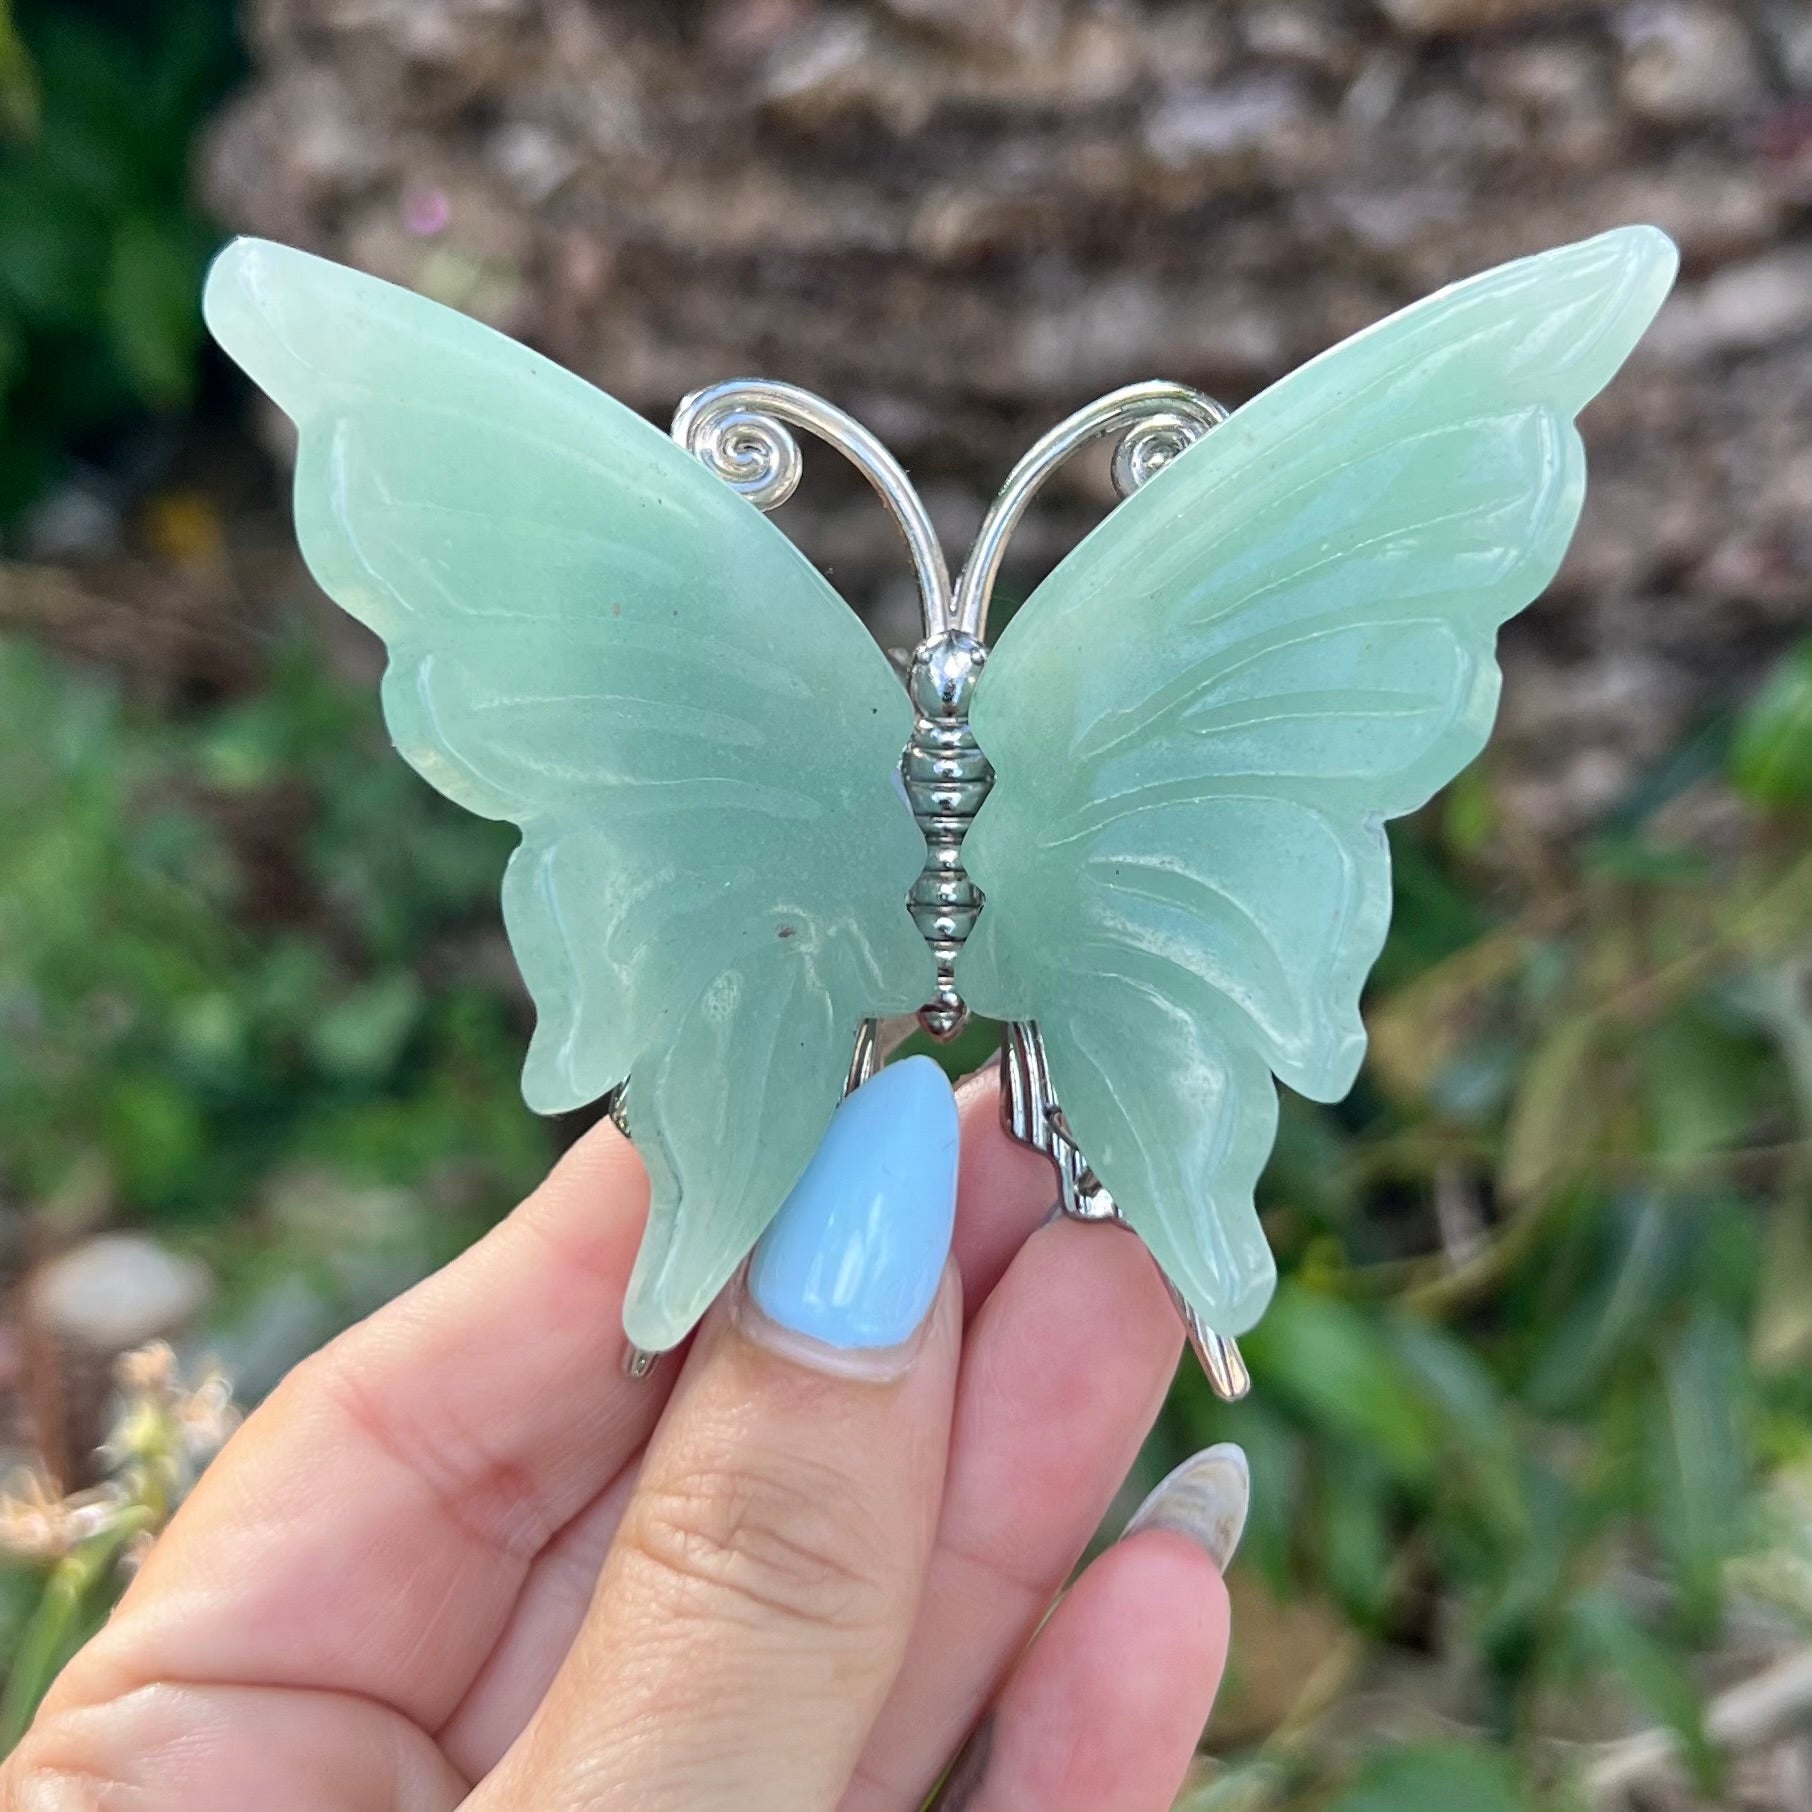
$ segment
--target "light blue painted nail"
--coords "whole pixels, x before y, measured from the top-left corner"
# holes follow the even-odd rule
[[[782,1327],[839,1349],[875,1349],[901,1344],[916,1330],[933,1304],[952,1239],[958,1151],[958,1120],[952,1089],[936,1062],[920,1055],[886,1067],[841,1103],[819,1150],[755,1249],[748,1276],[749,1295],[763,1314]]]

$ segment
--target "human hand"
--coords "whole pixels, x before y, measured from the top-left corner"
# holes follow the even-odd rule
[[[620,1309],[647,1202],[635,1152],[607,1122],[583,1139],[521,1208],[458,1260],[299,1366],[229,1444],[155,1548],[112,1619],[67,1668],[0,1777],[5,1812],[132,1806],[136,1812],[441,1812],[441,1808],[709,1812],[915,1812],[968,1732],[975,1733],[942,1790],[948,1812],[1165,1812],[1179,1783],[1221,1674],[1229,1613],[1220,1574],[1243,1520],[1247,1484],[1237,1449],[1214,1449],[1182,1468],[1042,1623],[1160,1407],[1178,1352],[1178,1326],[1154,1265],[1133,1238],[1046,1217],[1051,1172],[1000,1130],[996,1072],[970,1079],[955,1104],[936,1066],[912,1059],[858,1090],[739,1284],[691,1343],[639,1382],[620,1375]]]

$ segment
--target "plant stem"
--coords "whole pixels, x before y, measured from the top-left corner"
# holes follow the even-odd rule
[[[136,1506],[125,1509],[115,1522],[65,1555],[53,1568],[14,1657],[0,1704],[0,1755],[10,1752],[19,1742],[62,1660],[71,1635],[91,1593],[108,1575],[121,1550],[140,1530],[150,1527],[154,1519],[148,1509]]]

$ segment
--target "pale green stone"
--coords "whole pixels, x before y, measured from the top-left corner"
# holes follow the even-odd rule
[[[964,851],[987,902],[957,972],[974,1009],[1041,1025],[1058,1097],[1085,1154],[1196,1310],[1219,1332],[1239,1333],[1263,1311],[1273,1272],[1251,1199],[1275,1126],[1273,1075],[1320,1100],[1345,1091],[1363,1051],[1357,999],[1389,915],[1384,819],[1417,806],[1479,749],[1496,703],[1495,629],[1552,576],[1580,508],[1584,464],[1571,419],[1624,359],[1672,280],[1673,250],[1659,233],[1633,228],[1488,273],[1351,340],[1260,397],[1130,500],[1045,583],[1002,638],[975,695],[975,729],[999,776]],[[903,905],[925,850],[892,778],[910,714],[888,666],[823,581],[753,509],[628,411],[517,345],[425,300],[283,248],[242,241],[216,264],[205,304],[216,335],[302,427],[296,514],[305,554],[324,587],[390,645],[385,708],[401,752],[448,796],[525,832],[504,886],[508,928],[541,1015],[524,1089],[544,1111],[581,1105],[630,1075],[630,1120],[654,1182],[653,1211],[625,1319],[638,1345],[669,1346],[696,1319],[795,1180],[829,1121],[859,1019],[915,1009],[931,992],[931,960]]]
[[[523,1087],[541,1112],[577,1108],[629,1077],[628,1118],[654,1184],[650,1222],[625,1311],[628,1337],[649,1350],[671,1346],[703,1312],[805,1167],[839,1098],[859,1020],[918,1008],[932,989],[932,962],[904,904],[925,849],[894,777],[912,717],[897,678],[866,632],[809,563],[753,507],[629,410],[519,345],[429,300],[291,249],[243,240],[223,252],[209,278],[204,310],[216,338],[302,429],[294,501],[302,551],[323,588],[389,646],[384,708],[398,750],[437,788],[476,813],[516,821],[524,835],[504,882],[507,929],[540,1014]]]
[[[1006,629],[979,682],[971,722],[998,780],[967,839],[964,858],[987,901],[956,970],[972,1009],[1041,1026],[1056,1095],[1084,1154],[1166,1271],[1213,1330],[1237,1335],[1263,1312],[1274,1274],[1251,1194],[1274,1137],[1275,1076],[1314,1100],[1344,1094],[1363,1053],[1358,993],[1384,937],[1390,901],[1385,819],[1416,808],[1478,752],[1496,709],[1495,630],[1548,584],[1569,540],[1582,500],[1585,462],[1572,418],[1618,369],[1664,297],[1676,266],[1673,246],[1655,229],[1628,228],[1503,267],[1427,300],[1320,357],[1246,406],[1121,506],[1038,590]]]

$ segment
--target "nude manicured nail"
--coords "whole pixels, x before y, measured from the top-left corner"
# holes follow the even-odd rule
[[[1186,1537],[1207,1552],[1219,1570],[1224,1571],[1237,1548],[1245,1524],[1250,1496],[1249,1468],[1243,1449],[1232,1443],[1221,1443],[1203,1450],[1181,1463],[1148,1495],[1128,1523],[1121,1540],[1148,1529],[1165,1529]]]

